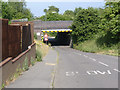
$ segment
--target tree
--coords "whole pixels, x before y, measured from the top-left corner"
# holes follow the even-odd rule
[[[66,10],[63,15],[64,15],[67,20],[69,17],[69,20],[73,20],[74,18],[74,12],[71,10]]]
[[[28,18],[28,20],[30,20],[34,17],[33,16],[29,9],[26,8],[26,4],[24,0],[22,0],[22,2],[19,1],[21,0],[17,0],[17,2],[11,2],[11,0],[8,0],[8,2],[3,2],[2,0],[2,8],[1,6],[2,10],[2,18],[9,19],[9,20],[16,19]]]
[[[2,2],[2,8],[1,6],[2,10],[2,18],[10,19],[11,20],[13,16],[13,7],[9,6],[7,2]]]
[[[87,9],[81,9],[76,15],[71,28],[73,31],[72,30],[72,35],[74,43],[78,43],[89,39],[93,37],[92,36],[98,32],[99,28],[98,27],[100,20],[99,16],[98,18],[98,13],[97,9],[95,9],[91,7]]]
[[[74,13],[74,15],[78,15],[76,14],[81,10],[83,9],[80,7],[79,8],[75,8]]]
[[[59,8],[58,8],[54,6],[49,6],[49,7],[48,11],[47,9],[44,9],[44,11],[46,14],[53,13],[53,12],[58,13],[59,12]]]
[[[120,21],[119,22],[120,13],[120,9],[119,4],[120,6],[120,1],[118,2],[106,2],[104,11],[102,17],[101,24],[99,25],[101,29],[105,31],[106,34],[112,34],[110,35],[111,37],[112,38],[113,38],[119,41],[120,29],[119,25]]]

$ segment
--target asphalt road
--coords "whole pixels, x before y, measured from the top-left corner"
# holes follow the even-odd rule
[[[97,54],[93,53],[89,53],[83,52],[69,48],[68,46],[54,46],[55,50],[59,53],[59,64],[58,64],[55,76],[54,84],[54,88],[118,88],[118,74],[120,71],[118,69],[118,57],[106,55]]]

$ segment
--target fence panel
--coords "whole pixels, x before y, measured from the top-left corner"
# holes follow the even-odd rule
[[[29,22],[30,26],[31,34],[31,38],[33,44],[34,42],[34,23],[33,22]]]
[[[8,49],[8,37],[9,39],[8,34],[8,20],[6,19],[0,19],[1,21],[0,22],[2,22],[2,61],[7,58],[9,54]]]
[[[28,49],[28,46],[32,44],[31,35],[31,30],[29,29],[30,27],[30,25],[26,26],[23,26],[22,31],[22,52]]]
[[[21,28],[22,30],[21,25],[16,24],[12,25],[12,24],[8,26],[9,40],[9,56],[13,57],[13,58],[20,54],[21,52]]]
[[[31,39],[33,44],[34,42],[34,26],[33,22],[12,22],[12,24],[21,24],[23,26],[29,26],[29,31],[30,29],[31,35]],[[29,24],[30,24],[31,25],[29,25]]]

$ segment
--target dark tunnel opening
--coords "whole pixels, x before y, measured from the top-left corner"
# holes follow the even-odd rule
[[[71,34],[70,36],[71,32],[58,32],[56,37],[54,38],[48,37],[47,45],[49,42],[51,45],[52,46],[70,46],[72,40],[71,39]],[[46,43],[46,41],[43,42]]]

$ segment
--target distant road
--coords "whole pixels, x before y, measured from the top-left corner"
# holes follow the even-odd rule
[[[118,69],[118,57],[106,55],[102,55],[98,54],[90,53],[83,52],[69,48],[70,47],[60,46],[54,46],[55,50],[59,52],[59,62],[55,76],[54,84],[54,88],[117,88],[118,86],[118,72],[120,72]]]

